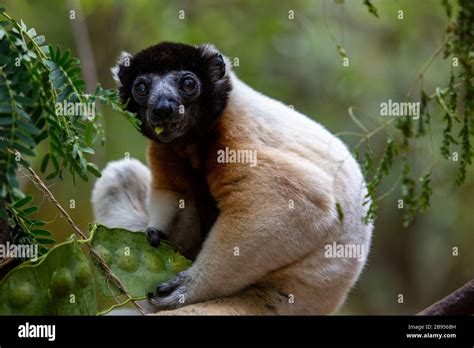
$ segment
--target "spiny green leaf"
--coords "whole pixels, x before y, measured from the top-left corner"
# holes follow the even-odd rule
[[[172,245],[168,241],[163,241],[158,248],[151,247],[147,241],[144,233],[138,233],[116,228],[110,229],[102,225],[98,225],[93,237],[92,244],[94,248],[104,260],[112,270],[115,275],[118,276],[130,294],[135,297],[145,296],[149,292],[154,292],[157,286],[161,283],[171,278],[173,275],[186,269],[191,265],[191,262],[175,251]],[[115,296],[117,293],[113,284],[108,284],[102,275],[99,279],[102,293],[106,296]],[[101,269],[99,274],[103,274]],[[135,281],[140,278],[139,282]]]
[[[96,295],[91,268],[89,262],[82,251],[78,243],[73,239],[52,248],[36,262],[28,261],[13,269],[0,283],[0,314],[5,315],[95,315],[97,311]],[[53,239],[43,238],[37,238],[37,242],[54,243]],[[70,294],[74,294],[75,302],[71,305],[70,300]]]

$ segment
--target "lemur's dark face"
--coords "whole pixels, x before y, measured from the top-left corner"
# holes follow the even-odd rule
[[[162,75],[150,73],[137,76],[132,86],[132,95],[136,104],[136,112],[142,122],[142,129],[146,135],[152,133],[151,138],[156,139],[162,142],[168,142],[178,137],[185,135],[191,128],[199,126],[198,122],[200,118],[199,98],[201,93],[201,83],[199,78],[195,74],[190,71],[173,71]]]
[[[169,43],[161,43],[141,51],[134,56],[122,54],[118,64],[113,70],[114,76],[120,84],[119,90],[122,101],[127,103],[127,110],[136,113],[141,122],[141,130],[143,134],[152,140],[161,143],[170,142],[176,139],[192,139],[207,134],[223,112],[226,105],[231,86],[224,59],[211,45],[205,45],[196,47],[181,44]]]

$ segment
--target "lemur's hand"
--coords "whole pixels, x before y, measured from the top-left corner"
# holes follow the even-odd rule
[[[149,296],[149,298],[153,304],[159,308],[176,308],[184,305],[189,299],[190,292],[191,278],[188,271],[184,271],[179,273],[168,281],[163,283],[157,287],[157,296],[153,297]]]
[[[146,228],[146,233],[147,239],[150,245],[155,248],[159,246],[161,240],[163,239],[167,239],[167,238],[164,232],[155,228],[151,227]]]

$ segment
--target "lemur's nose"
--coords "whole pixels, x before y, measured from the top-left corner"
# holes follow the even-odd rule
[[[164,99],[159,100],[157,104],[155,104],[153,111],[153,113],[156,118],[156,122],[164,121],[165,120],[172,114],[173,110],[173,103],[171,100],[162,98]]]

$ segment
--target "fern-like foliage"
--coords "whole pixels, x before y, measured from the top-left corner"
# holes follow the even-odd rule
[[[468,166],[472,164],[474,153],[472,142],[474,135],[474,32],[473,28],[474,18],[474,0],[457,0],[457,6],[453,6],[454,0],[440,0],[449,20],[445,31],[443,45],[429,61],[427,67],[439,53],[444,53],[444,57],[452,67],[450,77],[446,87],[438,87],[431,93],[423,89],[423,78],[426,68],[421,72],[415,81],[420,85],[420,116],[417,121],[408,116],[394,120],[394,129],[389,127],[391,120],[373,131],[361,128],[364,132],[361,142],[357,145],[354,151],[356,158],[361,161],[365,176],[368,180],[365,204],[368,208],[365,218],[366,223],[376,219],[378,204],[381,198],[378,193],[383,177],[387,176],[396,162],[401,163],[400,188],[401,203],[397,205],[402,209],[404,226],[408,226],[418,214],[429,207],[432,193],[431,180],[433,165],[420,172],[415,172],[411,167],[413,150],[425,136],[431,137],[431,123],[434,118],[433,110],[440,111],[435,120],[441,122],[443,126],[440,148],[441,155],[458,169],[453,182],[456,187],[462,185],[466,179]],[[370,138],[383,129],[388,133],[387,143],[378,163],[370,145]],[[363,2],[375,16],[377,11],[370,1]],[[360,124],[359,120],[355,119],[356,125]],[[349,110],[352,119],[356,118]]]
[[[46,251],[45,245],[54,242],[48,231],[38,228],[43,226],[44,222],[31,218],[37,207],[22,208],[32,199],[20,190],[17,174],[20,166],[27,167],[31,166],[28,159],[37,155],[36,149],[40,143],[46,143],[47,150],[41,161],[40,169],[46,180],[71,175],[75,183],[77,178],[87,181],[90,174],[100,176],[99,168],[88,159],[94,154],[94,146],[105,141],[95,106],[96,100],[109,105],[116,111],[124,113],[135,126],[138,122],[131,113],[124,112],[118,96],[115,91],[105,90],[99,86],[94,93],[89,95],[84,93],[85,84],[80,78],[80,61],[72,56],[70,50],[63,51],[58,47],[46,45],[45,37],[37,34],[35,28],[28,28],[23,21],[19,23],[9,16],[4,9],[0,9],[0,14],[4,19],[0,24],[0,194],[2,201],[0,205],[0,219],[7,220],[14,240],[25,243],[39,243],[42,247],[41,251]]]

